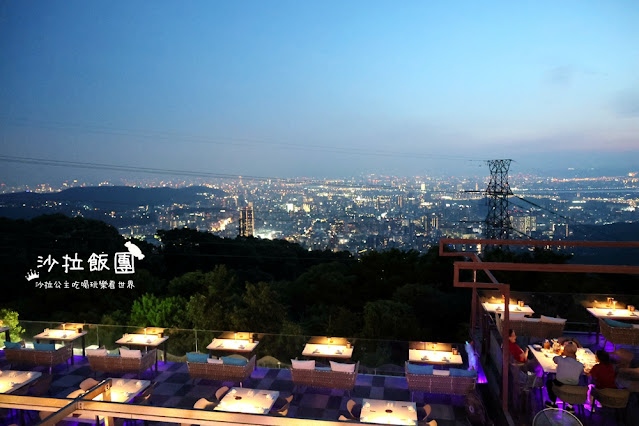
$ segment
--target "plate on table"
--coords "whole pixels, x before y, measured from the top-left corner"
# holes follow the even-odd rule
[[[539,351],[542,348],[541,345],[537,344],[533,344],[535,345],[532,345],[534,349]]]

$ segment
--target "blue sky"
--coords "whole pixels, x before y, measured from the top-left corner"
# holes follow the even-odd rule
[[[340,176],[361,173],[392,173],[401,175],[487,173],[474,159],[513,158],[513,172],[556,170],[568,167],[638,169],[639,147],[639,4],[635,1],[440,2],[368,1],[214,1],[90,2],[0,1],[0,155],[262,176]],[[3,163],[0,181],[13,183],[68,174],[85,175],[87,171]]]

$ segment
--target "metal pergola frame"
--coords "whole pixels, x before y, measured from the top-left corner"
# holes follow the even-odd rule
[[[615,265],[556,264],[522,263],[490,262],[483,262],[476,253],[468,252],[445,251],[445,247],[458,244],[467,245],[517,246],[548,247],[587,247],[610,248],[639,248],[639,241],[626,242],[604,241],[562,241],[540,240],[504,240],[482,239],[440,239],[439,246],[439,255],[445,257],[463,257],[471,260],[454,262],[454,279],[453,283],[454,287],[472,288],[471,323],[471,330],[475,330],[475,323],[478,301],[478,289],[495,289],[500,291],[507,304],[510,300],[510,283],[500,283],[494,276],[491,271],[546,272],[571,273],[639,274],[639,266]],[[510,317],[509,309],[505,308],[502,331],[502,386],[502,409],[508,413],[509,377],[509,352],[507,343]],[[459,275],[461,270],[470,270],[474,272],[472,282],[460,281]],[[477,270],[485,272],[491,282],[487,283],[477,282]]]

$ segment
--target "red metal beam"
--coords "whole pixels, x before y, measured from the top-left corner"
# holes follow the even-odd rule
[[[444,245],[466,244],[475,245],[479,244],[484,245],[517,246],[551,246],[574,247],[592,247],[625,248],[639,248],[639,241],[578,241],[556,240],[504,240],[482,239],[440,239],[440,249]]]

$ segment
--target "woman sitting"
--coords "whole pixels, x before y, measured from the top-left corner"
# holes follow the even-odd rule
[[[616,388],[615,380],[616,376],[613,364],[611,363],[609,354],[603,350],[597,350],[596,353],[597,364],[590,370],[589,374],[592,378],[596,388],[599,389],[612,388]]]

